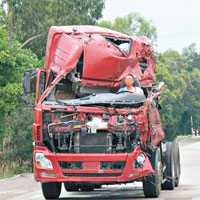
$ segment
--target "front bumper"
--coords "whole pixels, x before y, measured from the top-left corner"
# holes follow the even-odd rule
[[[142,167],[136,168],[132,167],[134,162],[138,156],[142,151],[140,147],[136,147],[134,151],[130,153],[85,153],[53,153],[49,151],[46,147],[35,146],[33,154],[34,166],[34,176],[36,181],[45,182],[83,182],[106,183],[129,182],[134,181],[146,176],[150,174],[154,174],[154,171],[148,158],[146,154],[143,152],[146,158],[145,162],[143,163]],[[43,169],[37,166],[35,162],[35,152],[42,152],[46,158],[52,161],[53,169]],[[125,165],[123,169],[100,169],[100,162],[125,162]],[[83,169],[62,169],[59,162],[83,162]],[[52,173],[56,175],[52,177],[45,176],[45,178],[40,174],[43,172]]]

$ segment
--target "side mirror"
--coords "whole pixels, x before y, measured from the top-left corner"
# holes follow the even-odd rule
[[[22,98],[25,105],[30,105],[30,99],[32,99],[31,96],[32,94],[35,98],[36,102],[37,102],[39,98],[44,91],[45,89],[46,77],[46,73],[45,69],[34,68],[32,69],[27,70],[24,72],[23,81],[22,79],[23,87],[23,96]]]
[[[30,96],[31,94],[35,94],[36,88],[36,84],[37,74],[38,68],[34,68],[32,69],[26,70],[24,73],[22,81],[23,87],[23,98],[22,96],[23,101],[25,104],[26,105],[30,105]]]

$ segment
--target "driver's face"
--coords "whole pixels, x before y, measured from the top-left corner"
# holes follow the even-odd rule
[[[132,76],[126,76],[125,81],[126,86],[131,87],[129,86],[133,86],[134,82],[134,80]]]

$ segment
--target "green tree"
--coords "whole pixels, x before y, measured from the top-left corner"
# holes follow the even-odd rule
[[[31,146],[32,133],[31,129],[33,121],[33,115],[32,110],[24,109],[22,103],[22,84],[21,84],[23,72],[26,68],[41,67],[43,66],[43,62],[38,60],[37,56],[27,49],[21,49],[20,45],[17,41],[11,40],[3,25],[0,25],[0,114],[1,112],[0,119],[0,175],[5,171],[9,169],[16,171],[23,162],[27,162],[27,159],[31,156],[30,152]]]
[[[160,81],[164,81],[165,83],[165,88],[162,94],[162,97],[160,102],[162,107],[161,114],[164,130],[166,134],[167,139],[171,140],[175,138],[177,134],[181,134],[179,127],[179,125],[181,118],[182,114],[185,110],[186,109],[183,102],[183,93],[186,88],[186,87],[182,74],[175,72],[170,72],[169,70],[169,66],[165,63],[158,63],[157,66],[157,80]]]
[[[187,65],[187,69],[188,71],[192,71],[194,69],[200,69],[200,53],[197,52],[196,45],[194,42],[193,44],[192,44],[187,47],[183,49],[183,55],[185,56]]]
[[[30,171],[32,155],[33,146],[32,145],[32,135],[33,113],[33,109],[31,108],[19,107],[14,110],[8,115],[4,116],[4,130],[6,133],[4,136],[4,140],[3,145],[4,147],[1,154],[0,155],[0,176],[1,176],[8,172],[12,172],[14,174],[23,173],[27,171]]]
[[[181,125],[182,123],[182,130],[185,134],[189,132],[190,134],[191,130],[191,116],[193,119],[193,128],[198,129],[196,128],[200,129],[200,115],[199,117],[200,109],[200,97],[199,93],[200,89],[200,70],[198,69],[193,69],[191,72],[187,72],[185,75],[185,81],[187,88],[184,92],[183,95],[183,99],[185,107],[187,108],[184,114],[186,115],[182,117]]]
[[[26,47],[29,48],[40,57],[40,58],[44,56],[45,46],[47,34],[49,27],[53,25],[62,25],[85,24],[95,24],[96,21],[102,17],[102,11],[104,7],[104,0],[47,0],[33,0],[35,1],[27,0],[4,0],[3,4],[7,3],[8,10],[8,14],[9,18],[8,27],[9,33],[14,37],[21,43],[25,45],[26,43]]]
[[[200,130],[200,115],[199,117],[200,109],[200,97],[199,93],[200,89],[200,54],[197,50],[196,47],[196,43],[195,45],[194,43],[183,49],[183,54],[181,54],[185,57],[186,63],[186,64],[185,82],[187,86],[187,90],[184,93],[184,98],[185,106],[187,106],[187,111],[186,109],[185,115],[182,119],[182,123],[184,128],[187,132],[191,132],[191,116],[193,119],[193,128],[198,129]]]
[[[131,36],[146,36],[153,42],[151,43],[155,43],[157,39],[157,34],[156,27],[151,24],[153,23],[149,20],[148,20],[142,16],[138,13],[134,12],[130,13],[127,16],[123,17],[116,17],[114,21],[114,22],[104,20],[98,23],[97,24],[97,25],[115,30]]]
[[[166,51],[161,54],[160,55],[158,61],[159,64],[160,62],[166,64],[167,68],[170,73],[182,73],[185,69],[186,71],[187,66],[186,59],[184,55],[180,55],[177,51],[173,50],[168,50]]]
[[[30,50],[24,49],[26,50],[19,48],[20,44],[16,41],[11,41],[5,29],[1,24],[0,27],[0,98],[0,111],[1,114],[0,117],[1,120],[5,113],[9,113],[10,112],[14,109],[21,104],[22,86],[21,82],[22,80],[22,74],[25,69],[29,68],[38,67],[42,67],[42,63],[40,63],[35,54],[33,54]]]
[[[164,81],[166,85],[162,97],[161,103],[163,108],[161,114],[166,134],[169,139],[173,139],[175,137],[180,134],[191,134],[191,115],[193,118],[194,129],[200,128],[200,119],[199,115],[200,109],[200,98],[199,94],[200,88],[200,72],[199,68],[200,64],[199,57],[199,53],[196,51],[194,43],[188,47],[184,48],[183,53],[179,54],[178,52],[173,50],[169,50],[163,53],[159,54],[157,61],[157,79],[160,81]]]

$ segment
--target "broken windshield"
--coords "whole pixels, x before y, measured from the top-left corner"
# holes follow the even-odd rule
[[[121,53],[125,56],[130,53],[131,45],[131,39],[124,39],[107,36],[104,36],[107,40],[113,44],[116,48],[118,48]]]

